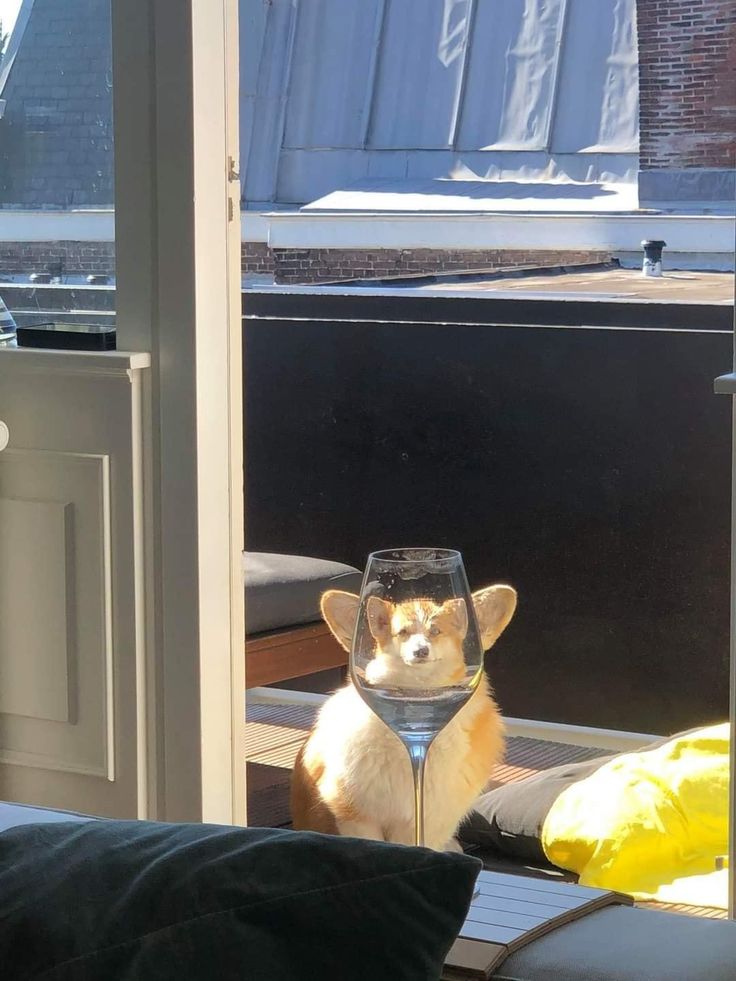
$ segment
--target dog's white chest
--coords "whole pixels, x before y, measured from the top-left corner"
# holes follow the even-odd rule
[[[384,835],[394,841],[410,840],[414,814],[414,797],[412,771],[407,750],[397,737],[371,711],[354,689],[348,688],[335,695],[323,709],[318,729],[319,751],[326,764],[326,772],[334,774],[335,791],[346,797],[357,812],[368,817],[383,829]],[[468,762],[470,743],[467,720],[474,714],[472,705],[467,705],[439,734],[430,748],[425,777],[425,811],[428,827],[427,841],[437,848],[450,838],[480,790]],[[429,839],[438,837],[439,843]]]

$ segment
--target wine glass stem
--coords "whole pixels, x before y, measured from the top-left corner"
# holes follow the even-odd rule
[[[424,803],[424,780],[426,761],[430,742],[423,740],[411,740],[406,743],[412,766],[414,784],[415,804],[415,825],[414,842],[416,846],[424,846],[425,842]]]

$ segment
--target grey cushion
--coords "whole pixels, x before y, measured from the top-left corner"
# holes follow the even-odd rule
[[[558,929],[528,945],[509,957],[493,976],[496,981],[707,981],[732,981],[736,975],[736,922],[692,917],[671,913],[627,907],[611,907],[596,912]]]
[[[512,782],[487,792],[479,798],[458,835],[463,845],[478,846],[486,867],[495,868],[498,858],[530,862],[535,868],[554,869],[548,861],[542,845],[543,828],[550,810],[562,793],[575,783],[586,780],[597,770],[623,754],[601,754],[596,757],[543,770],[518,782]],[[670,736],[662,737],[639,749],[640,753],[657,750],[671,740],[692,734],[698,730],[693,729]],[[569,877],[578,878],[568,873]]]
[[[480,846],[484,853],[484,857],[493,858],[498,855],[543,866],[550,866],[542,846],[543,827],[551,807],[568,787],[587,778],[602,766],[616,758],[614,754],[543,770],[523,780],[506,784],[485,793],[477,800],[473,810],[461,828],[459,834],[462,843]]]
[[[320,619],[319,601],[322,592],[331,588],[359,592],[363,575],[353,567],[333,561],[303,556],[252,552],[246,551],[243,556],[246,594],[246,631],[251,634],[310,623]]]

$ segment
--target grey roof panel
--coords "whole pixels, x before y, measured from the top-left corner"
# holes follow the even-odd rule
[[[239,12],[240,93],[241,97],[256,96],[258,89],[258,78],[260,69],[261,55],[268,16],[269,4],[246,2],[240,3]]]
[[[471,24],[472,0],[448,0],[429,2],[425,0],[388,0],[379,54],[369,139],[369,146],[396,149],[408,148],[443,149],[453,145],[463,83],[465,61]]]
[[[52,207],[109,206],[113,201],[112,105],[110,0],[34,0],[32,7],[26,1],[27,23],[2,92],[7,105],[0,123],[0,206]]]
[[[412,193],[412,181],[451,176],[453,181],[485,179],[489,183],[518,180],[556,187],[558,182],[569,181],[592,183],[636,183],[638,164],[636,154],[582,154],[550,155],[543,151],[479,151],[459,154],[451,151],[394,151],[335,149],[312,150],[286,149],[280,154],[277,202],[304,203],[319,199],[333,191],[351,190],[355,183],[372,177],[405,181],[407,193]]]
[[[274,200],[279,162],[283,142],[285,102],[288,86],[295,26],[295,7],[291,0],[273,0],[267,5],[261,0],[255,1],[266,9],[266,21],[262,28],[262,43],[258,64],[252,111],[253,127],[249,135],[241,144],[241,161],[245,169],[244,197],[249,200]],[[246,10],[252,9],[253,0],[246,0]],[[247,143],[248,151],[244,152],[243,143]],[[241,59],[241,75],[244,68]]]
[[[569,0],[565,34],[565,55],[563,59],[551,149],[560,152],[636,152],[638,148],[639,101],[638,96],[638,65],[635,0],[579,0]],[[596,16],[590,16],[592,6]]]
[[[345,186],[365,176],[369,164],[365,151],[356,149],[320,150],[311,151],[286,149],[280,156],[277,200],[282,201],[303,202],[311,198],[326,194],[338,187]]]
[[[566,0],[495,0],[478,4],[464,94],[462,119],[458,137],[458,147],[465,150],[490,149],[546,149],[548,145]]]
[[[378,41],[383,17],[384,0],[363,0],[361,4],[347,3],[343,0],[309,0],[298,7],[296,34],[291,69],[284,146],[290,148],[317,148],[328,147],[363,148],[368,124]]]

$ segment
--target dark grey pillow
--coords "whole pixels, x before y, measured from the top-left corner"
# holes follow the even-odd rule
[[[572,784],[588,777],[602,765],[615,757],[615,754],[575,763],[566,764],[540,772],[519,782],[511,783],[487,792],[479,798],[473,810],[460,830],[460,840],[467,845],[474,845],[499,855],[543,866],[549,865],[541,843],[541,834],[548,812],[561,793]]]
[[[467,911],[480,863],[471,858],[374,842],[278,830],[144,822],[92,821],[80,823],[48,823],[13,828],[0,834],[0,962],[3,976],[14,981],[42,977],[47,981],[169,981],[228,981],[290,981],[294,979],[374,981],[384,978],[435,981]]]
[[[495,788],[481,796],[460,831],[459,836],[464,845],[483,849],[485,865],[488,857],[496,855],[552,869],[541,845],[542,830],[549,811],[562,792],[574,783],[584,780],[605,764],[623,754],[602,754],[592,759],[562,765],[542,771],[523,780]],[[656,750],[670,740],[697,731],[692,729],[672,736],[661,737],[635,751],[642,752]]]

